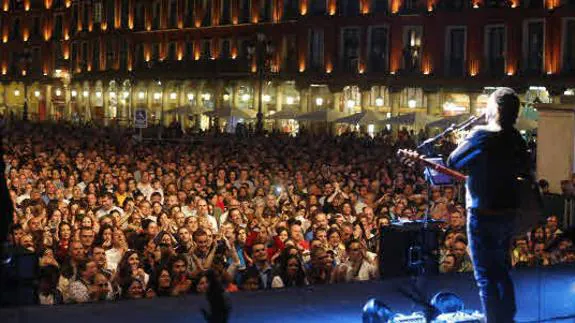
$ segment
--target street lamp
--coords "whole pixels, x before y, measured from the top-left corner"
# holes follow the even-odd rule
[[[274,48],[271,41],[267,40],[265,34],[261,33],[258,33],[253,42],[249,45],[247,49],[250,62],[255,58],[257,75],[259,83],[259,96],[256,129],[257,133],[261,134],[263,131],[263,114],[262,110],[263,106],[263,85],[267,70],[269,70],[271,66],[271,61],[274,50]]]

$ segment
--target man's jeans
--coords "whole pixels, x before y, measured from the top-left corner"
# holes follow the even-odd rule
[[[468,215],[467,228],[472,261],[474,266],[474,274],[477,283],[484,312],[488,323],[505,323],[512,322],[516,312],[515,297],[513,284],[509,274],[510,264],[510,244],[514,220],[514,214],[502,215],[483,215],[475,209],[468,209]]]

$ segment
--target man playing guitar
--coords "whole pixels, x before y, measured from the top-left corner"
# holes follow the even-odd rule
[[[520,134],[514,127],[518,115],[520,102],[515,92],[509,88],[499,88],[489,96],[486,112],[487,126],[476,126],[448,158],[447,165],[457,170],[464,169],[467,174],[466,185],[466,205],[468,212],[467,230],[475,278],[477,283],[484,312],[488,322],[512,322],[516,312],[514,289],[509,273],[510,265],[509,248],[514,229],[515,218],[520,205],[520,184],[518,178],[528,178],[530,173],[529,160],[526,145]]]

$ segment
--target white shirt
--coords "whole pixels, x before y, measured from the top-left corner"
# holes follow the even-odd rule
[[[121,217],[124,213],[124,211],[120,208],[116,206],[114,206],[109,210],[105,210],[103,207],[98,210],[95,215],[99,219],[109,214],[113,211],[118,211]]]
[[[365,281],[370,280],[376,278],[378,274],[377,271],[377,266],[373,265],[365,260],[364,259],[356,275],[355,275],[352,263],[349,261],[342,265],[346,266],[347,270],[345,278],[346,282],[355,281]]]
[[[105,252],[107,264],[107,269],[110,270],[116,271],[122,256],[121,250],[114,248],[111,249],[105,251]]]

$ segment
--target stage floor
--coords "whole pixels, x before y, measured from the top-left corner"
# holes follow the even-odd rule
[[[315,286],[309,288],[250,293],[242,292],[231,295],[233,310],[230,322],[280,322],[284,323],[321,322],[338,323],[361,322],[361,309],[368,299],[374,297],[384,301],[393,311],[408,314],[422,309],[404,296],[397,289],[411,285],[412,281],[407,278],[373,282],[326,286]],[[206,308],[206,303],[203,297],[193,295],[188,297],[76,305],[67,305],[55,307],[28,307],[0,309],[0,321],[4,323],[21,322],[46,322],[65,323],[70,322],[93,323],[127,322],[148,323],[177,323],[204,322],[199,308]],[[575,266],[563,266],[538,270],[532,268],[513,272],[516,289],[518,308],[518,314],[516,318],[518,322],[575,322]],[[480,309],[476,287],[470,274],[432,276],[424,282],[418,282],[430,296],[439,291],[452,291],[461,296],[468,309]]]

